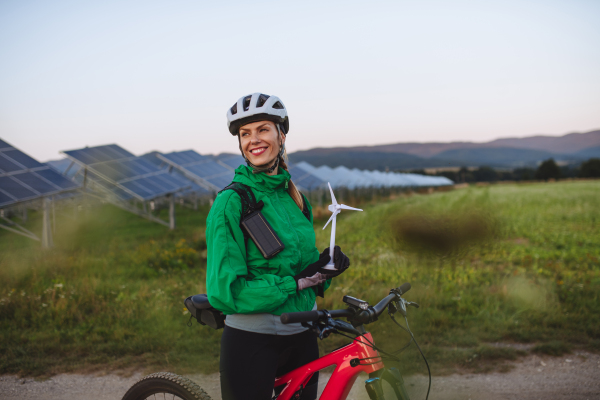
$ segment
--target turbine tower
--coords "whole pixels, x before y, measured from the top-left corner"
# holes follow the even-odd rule
[[[324,230],[331,221],[332,223],[330,245],[330,262],[323,268],[329,270],[335,270],[334,259],[335,236],[336,230],[336,216],[340,213],[342,209],[348,210],[363,211],[362,209],[353,208],[343,204],[338,204],[334,195],[333,191],[329,182],[328,183],[329,189],[331,194],[332,204],[328,206],[329,211],[331,211],[332,215],[323,228]]]

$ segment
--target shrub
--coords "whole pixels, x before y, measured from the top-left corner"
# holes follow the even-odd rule
[[[537,170],[536,169],[535,178],[542,180],[556,179],[560,178],[560,169],[554,160],[551,158],[541,163]]]
[[[600,158],[592,158],[587,161],[582,163],[580,168],[579,175],[581,177],[589,178],[593,177],[596,178],[600,177]]]

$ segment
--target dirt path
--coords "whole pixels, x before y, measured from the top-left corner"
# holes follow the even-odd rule
[[[466,400],[470,399],[495,400],[531,400],[542,399],[567,400],[600,399],[600,355],[582,352],[578,352],[567,356],[554,358],[549,357],[529,356],[515,364],[515,368],[507,373],[453,375],[433,378],[431,400]],[[14,376],[0,376],[0,399],[21,400],[76,400],[85,399],[106,400],[120,399],[129,387],[140,378],[139,374],[126,378],[115,375],[97,376],[70,374],[62,374],[45,381],[36,381],[32,379],[21,379]],[[219,381],[218,374],[188,376],[201,386],[216,400],[220,400]],[[412,399],[424,399],[427,385],[427,378],[422,376],[406,378],[406,383]],[[363,384],[365,378],[360,376],[348,398],[350,400],[368,400]],[[322,390],[328,377],[323,374],[320,385]]]

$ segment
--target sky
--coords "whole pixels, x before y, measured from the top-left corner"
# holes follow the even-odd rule
[[[482,142],[503,137],[522,137],[537,134],[557,135],[600,129],[600,0],[409,1],[226,1],[54,1],[4,0],[0,4],[0,137],[40,161],[61,158],[59,151],[115,143],[138,155],[154,150],[165,152],[193,149],[204,155],[238,151],[236,139],[227,131],[225,112],[241,97],[256,91],[280,97],[289,111],[290,131],[286,145],[289,152],[317,147],[372,145],[401,142],[460,141]]]

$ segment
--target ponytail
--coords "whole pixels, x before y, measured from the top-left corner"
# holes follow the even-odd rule
[[[303,197],[291,179],[290,180],[288,186],[288,192],[294,201],[301,210],[305,209],[304,208],[304,202]],[[289,172],[288,167],[286,162],[287,160],[287,153],[284,149],[283,155],[279,156],[279,163],[280,167]]]

